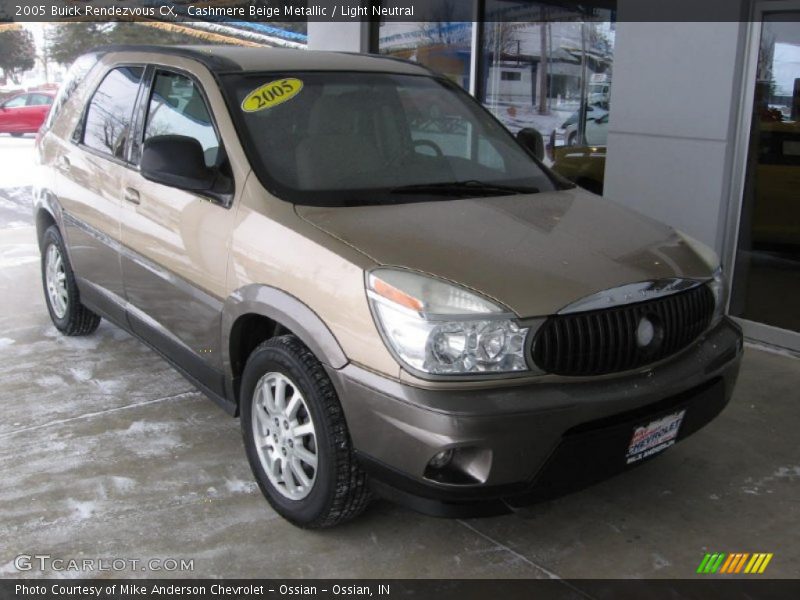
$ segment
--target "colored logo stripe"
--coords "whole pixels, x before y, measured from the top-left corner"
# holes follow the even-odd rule
[[[772,560],[773,554],[771,553],[763,553],[759,554],[754,554],[751,560],[745,569],[744,573],[763,573],[767,565]]]
[[[773,557],[773,553],[732,553],[728,554],[724,553],[707,553],[704,557],[697,569],[696,573],[709,574],[737,574],[743,572],[747,574],[763,574],[767,566]]]
[[[698,568],[697,573],[716,573],[726,555],[725,553],[716,553],[712,554],[706,554],[703,560]]]

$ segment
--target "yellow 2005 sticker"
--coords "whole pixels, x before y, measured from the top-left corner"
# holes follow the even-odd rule
[[[303,82],[295,78],[286,78],[269,82],[257,88],[248,94],[244,99],[241,106],[243,111],[248,112],[255,112],[274,107],[289,100],[298,94],[303,89]]]

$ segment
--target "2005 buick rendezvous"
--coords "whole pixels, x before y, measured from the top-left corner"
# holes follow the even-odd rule
[[[47,307],[57,328],[67,335],[90,334],[104,317],[140,337],[241,422],[247,456],[263,492],[278,513],[302,527],[328,527],[359,514],[375,490],[427,512],[447,515],[498,511],[573,490],[646,460],[699,429],[721,411],[730,397],[741,357],[741,333],[724,315],[723,281],[714,253],[690,238],[560,180],[538,161],[536,136],[526,130],[518,141],[459,87],[415,64],[373,56],[263,49],[115,47],[81,57],[61,91],[37,144],[42,173],[35,206]]]

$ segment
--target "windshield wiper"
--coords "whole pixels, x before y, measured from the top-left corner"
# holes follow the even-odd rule
[[[498,195],[525,194],[539,193],[539,188],[531,186],[518,186],[490,183],[477,180],[467,180],[461,181],[410,185],[402,186],[392,189],[390,193],[403,194],[424,194],[460,196],[477,195],[487,196]]]

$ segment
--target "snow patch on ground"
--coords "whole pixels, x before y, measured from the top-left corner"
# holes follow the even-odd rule
[[[170,431],[173,428],[168,423],[144,421],[134,421],[124,433],[132,435],[146,435],[156,433],[161,433]]]
[[[759,479],[753,479],[751,476],[744,480],[745,485],[741,486],[742,493],[757,496],[763,493],[772,494],[773,490],[767,487],[770,483],[774,483],[778,480],[785,480],[794,481],[800,477],[800,466],[782,466],[777,468],[773,474]]]
[[[96,379],[91,381],[102,393],[111,395],[116,393],[122,390],[126,387],[124,382],[117,380],[98,380]]]
[[[18,574],[19,572],[15,565],[13,560],[0,566],[0,575],[7,575]]]
[[[800,477],[800,466],[791,466],[787,467],[779,467],[773,475],[773,477],[778,478],[787,478],[792,480],[796,478]]]
[[[95,350],[103,340],[100,336],[96,335],[87,337],[76,337],[59,335],[59,342],[71,349],[82,350]]]
[[[651,556],[653,569],[658,570],[671,566],[671,562],[661,555],[657,553],[652,553]]]
[[[226,479],[225,482],[226,489],[230,492],[235,494],[240,493],[249,494],[255,492],[257,488],[257,484],[252,481],[246,481],[238,479]]]
[[[92,517],[97,508],[97,503],[94,501],[80,501],[69,498],[67,502],[69,507],[73,512],[72,516],[76,520],[81,521],[86,520]]]
[[[75,380],[79,382],[84,382],[89,381],[92,377],[92,371],[90,368],[80,367],[70,367],[69,370]]]
[[[111,478],[113,487],[119,492],[126,492],[131,490],[136,486],[136,482],[133,478],[118,476],[112,476]]]
[[[35,380],[34,383],[42,387],[48,388],[49,387],[59,387],[67,385],[65,381],[61,376],[57,375],[46,375]]]
[[[37,244],[25,243],[20,244],[15,244],[5,247],[0,250],[0,268],[9,268],[33,263],[39,261],[39,250]]]
[[[177,427],[174,423],[141,421],[135,421],[123,433],[122,441],[136,456],[150,457],[168,454],[181,444],[181,438],[176,432]]]
[[[30,226],[30,223],[22,221],[12,221],[5,224],[4,229],[18,229],[28,227]]]

